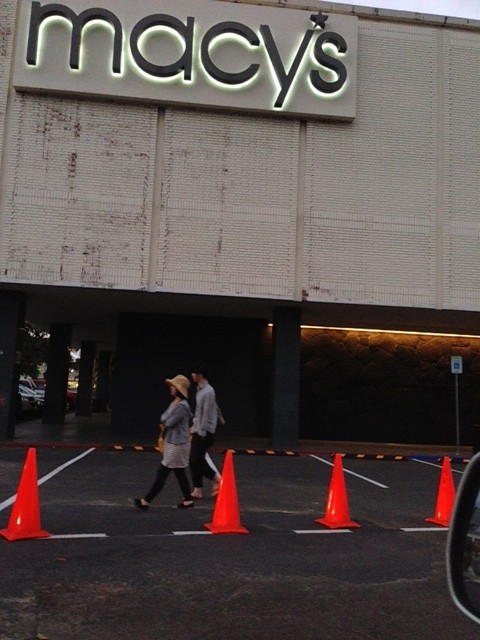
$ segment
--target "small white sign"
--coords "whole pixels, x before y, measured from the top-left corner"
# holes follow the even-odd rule
[[[463,372],[463,366],[462,357],[460,356],[451,356],[451,373],[456,374],[462,374]]]

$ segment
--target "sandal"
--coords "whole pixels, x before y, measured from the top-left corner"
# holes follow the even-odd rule
[[[177,508],[182,509],[186,509],[194,507],[194,502],[193,500],[189,501],[185,501],[185,499],[183,502],[177,505]]]

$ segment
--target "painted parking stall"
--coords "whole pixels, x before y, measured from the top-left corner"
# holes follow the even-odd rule
[[[62,505],[62,524],[56,528],[50,526],[52,537],[98,537],[148,534],[131,531],[129,526],[131,515],[131,499],[151,478],[159,461],[155,451],[139,457],[134,450],[124,451],[124,456],[115,456],[114,451],[100,448],[87,448],[82,452],[67,459],[38,477],[38,487],[42,487],[40,502],[43,521],[50,511],[57,512],[58,503]],[[321,529],[315,523],[328,509],[328,493],[333,475],[333,461],[327,457],[310,454],[306,456],[271,456],[233,455],[237,470],[235,488],[238,494],[238,507],[242,521],[253,517],[255,525],[247,528],[253,533],[264,533],[272,528],[271,517],[275,522],[273,530],[305,533]],[[438,498],[437,491],[442,465],[413,458],[406,464],[397,465],[387,461],[379,465],[378,461],[351,458],[343,461],[342,474],[345,485],[344,506],[354,522],[363,527],[382,522],[382,512],[390,520],[394,514],[400,486],[407,478],[407,486],[401,490],[401,500],[408,506],[413,494],[412,475],[418,477],[418,485],[426,484],[422,476],[428,477],[428,496],[422,509],[412,503],[409,516],[404,523],[396,516],[395,531],[432,531],[439,527],[425,526],[425,520],[433,509]],[[195,516],[195,527],[180,528],[176,526],[177,517],[169,518],[171,526],[162,518],[162,523],[167,525],[162,535],[198,535],[214,512],[215,503],[211,500],[197,501],[195,513],[201,513],[201,519]],[[265,475],[265,466],[278,463],[284,471],[286,477],[268,478],[268,468],[265,480],[268,486],[279,488],[271,493],[255,490],[259,470]],[[163,504],[170,494],[167,490],[164,499],[158,501],[152,510],[170,515],[170,505]],[[285,492],[284,501],[279,494],[293,471],[299,480]],[[4,498],[0,505],[0,512],[15,504],[16,493]],[[452,463],[452,474],[459,478],[462,472],[462,465]],[[81,531],[76,530],[76,509],[82,512]],[[20,475],[21,465],[19,459],[24,450],[20,449],[14,452],[18,463],[16,471]],[[41,449],[38,456],[44,461],[49,458],[49,449]],[[224,458],[222,453],[215,453],[216,464],[220,468]],[[115,523],[106,516],[110,510],[115,511]],[[423,472],[412,474],[411,465],[416,465]],[[372,501],[377,507],[375,516],[371,519]],[[94,526],[96,522],[106,522],[100,531]],[[151,522],[145,519],[140,525],[148,528]],[[122,480],[125,476],[130,479],[124,487]],[[53,457],[58,457],[58,450],[53,450]],[[107,489],[106,496],[101,489],[104,485]],[[384,477],[390,478],[388,482],[382,481]],[[363,516],[364,504],[368,508]],[[349,527],[339,527],[348,532]],[[106,463],[99,466],[100,459]]]

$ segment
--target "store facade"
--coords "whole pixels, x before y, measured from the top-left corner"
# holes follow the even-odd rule
[[[46,421],[61,421],[67,345],[84,346],[83,410],[89,411],[93,360],[101,355],[105,367],[116,361],[111,387],[112,428],[120,432],[153,428],[163,399],[158,391],[162,378],[188,369],[194,359],[206,359],[228,415],[231,435],[268,435],[275,446],[291,446],[300,437],[351,437],[339,410],[338,429],[302,418],[302,408],[314,402],[317,385],[328,381],[335,360],[325,369],[320,356],[304,359],[312,341],[301,325],[479,335],[480,290],[477,273],[480,256],[478,213],[480,153],[478,126],[480,24],[472,22],[316,2],[308,9],[299,1],[250,3],[206,0],[196,2],[145,0],[140,13],[132,3],[107,0],[93,6],[86,0],[43,3],[26,0],[0,0],[0,321],[4,344],[0,346],[0,419],[4,438],[12,435],[12,406],[22,348],[14,337],[24,317],[52,334]],[[476,339],[471,336],[465,358],[476,362]],[[368,422],[380,422],[384,407],[362,427],[362,439],[368,439]],[[385,426],[385,440],[401,439],[400,426],[391,431]]]

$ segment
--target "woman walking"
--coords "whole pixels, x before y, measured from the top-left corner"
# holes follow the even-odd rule
[[[142,498],[135,498],[134,503],[137,508],[144,510],[148,509],[152,500],[160,493],[171,470],[173,470],[183,495],[183,501],[177,507],[183,509],[194,507],[190,485],[185,470],[189,465],[190,443],[190,426],[192,418],[192,413],[187,400],[190,384],[189,379],[180,374],[173,378],[164,380],[169,387],[172,401],[161,417],[161,422],[164,426],[163,436],[164,440],[164,449],[163,458],[157,473],[156,479],[147,494]]]

